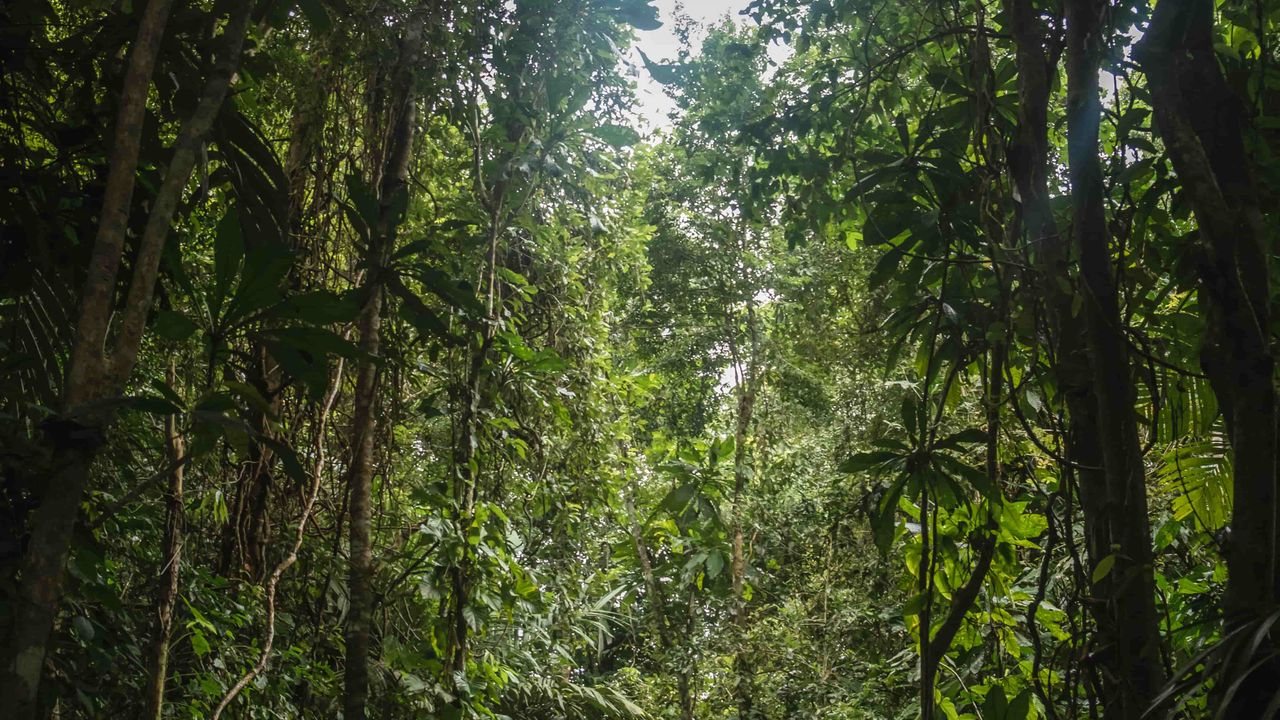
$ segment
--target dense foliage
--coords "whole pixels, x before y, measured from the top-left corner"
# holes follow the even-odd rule
[[[1280,182],[1280,8],[1264,0],[751,1],[738,18],[709,28],[678,20],[679,57],[632,55],[637,34],[662,24],[647,0],[246,0],[97,2],[12,0],[0,9],[0,715],[13,718],[180,717],[1067,720],[1077,718],[1263,718],[1280,714],[1280,480],[1274,304]],[[644,137],[636,120],[635,77],[662,84],[675,106],[669,124]]]

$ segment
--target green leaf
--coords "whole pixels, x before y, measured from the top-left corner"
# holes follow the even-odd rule
[[[895,247],[890,249],[881,256],[867,277],[867,286],[871,289],[881,288],[885,283],[897,270],[904,253],[900,248]]]
[[[667,85],[671,85],[678,84],[680,80],[679,66],[671,64],[656,63],[649,58],[642,50],[638,50],[644,64],[651,75],[657,82]]]
[[[566,370],[569,366],[567,362],[562,358],[552,349],[547,348],[537,351],[529,364],[531,370],[539,372],[560,372]]]
[[[947,449],[958,448],[964,445],[983,444],[987,442],[987,435],[986,431],[980,428],[969,428],[953,434],[937,442],[934,447],[940,449]]]
[[[77,615],[72,622],[76,636],[85,643],[91,642],[96,634],[93,624],[84,616]]]
[[[713,579],[719,575],[723,569],[725,562],[723,554],[717,551],[712,551],[708,556],[706,561],[707,577]]]
[[[323,396],[328,384],[328,363],[322,355],[318,357],[308,352],[303,352],[292,344],[268,336],[265,344],[269,353],[280,365],[286,374],[302,382],[307,388],[309,397],[313,400],[318,400]]]
[[[1006,720],[1028,720],[1031,712],[1032,691],[1029,688],[1024,690],[1009,703],[1008,709],[1005,715]]]
[[[415,275],[425,288],[450,305],[477,318],[482,317],[486,311],[484,306],[476,296],[471,286],[463,281],[457,280],[439,269],[428,267],[417,269]]]
[[[173,415],[182,412],[182,408],[166,399],[161,397],[151,396],[134,396],[126,398],[124,405],[128,408],[151,414],[162,415]]]
[[[650,4],[649,0],[616,0],[613,5],[616,15],[620,21],[631,25],[641,31],[653,31],[662,27],[659,17],[658,9]]]
[[[405,302],[400,305],[400,315],[414,327],[420,335],[428,337],[444,338],[449,336],[448,325],[436,312],[419,302]],[[404,296],[404,294],[397,292],[398,295]]]
[[[192,649],[197,656],[203,656],[207,654],[211,651],[211,647],[204,635],[200,630],[193,630],[191,637],[191,641]]]
[[[301,485],[305,485],[310,478],[307,472],[302,466],[297,454],[291,446],[284,442],[275,438],[263,437],[263,442],[272,449],[280,460],[281,464],[287,475]]]
[[[310,24],[315,32],[319,34],[328,33],[332,28],[332,22],[322,0],[298,0],[299,9]]]
[[[269,402],[252,386],[246,383],[235,381],[224,381],[225,386],[235,394],[239,396],[250,406],[256,409],[268,418],[274,418],[274,412]]]
[[[988,690],[982,706],[982,715],[985,720],[1005,720],[1008,715],[1008,703],[1006,695],[1002,687],[996,686]]]
[[[919,593],[912,596],[903,606],[900,613],[905,617],[909,617],[918,615],[923,611],[929,597],[929,593]]]
[[[328,329],[308,327],[293,327],[272,329],[268,335],[301,351],[320,357],[328,355],[352,359],[358,358],[361,352],[354,344]]]
[[[989,499],[1000,500],[998,490],[992,483],[991,479],[984,470],[973,467],[945,453],[939,452],[933,455],[936,466],[942,473],[950,477],[965,480],[976,490]]]
[[[222,302],[226,297],[239,271],[241,262],[244,256],[244,245],[241,227],[237,210],[231,207],[218,224],[215,237],[214,256],[214,275],[215,285],[213,303],[215,314]]]
[[[921,428],[921,419],[920,405],[916,397],[912,394],[908,393],[903,398],[900,408],[900,418],[905,429],[913,436],[917,435]]]
[[[856,453],[845,460],[837,467],[839,472],[851,474],[876,469],[883,469],[883,466],[896,460],[901,460],[901,454],[889,451],[872,451]]]
[[[181,342],[188,339],[199,330],[198,324],[180,313],[167,310],[159,310],[153,325],[153,329],[157,336],[165,340],[176,342]]]
[[[363,181],[359,176],[352,174],[346,177],[346,184],[349,198],[365,228],[371,232],[377,223],[379,209],[375,194],[368,184]]]
[[[717,460],[722,461],[726,460],[733,455],[736,445],[735,437],[727,437],[712,446]]]
[[[232,323],[248,318],[258,311],[275,304],[281,300],[281,284],[293,266],[293,253],[284,243],[273,242],[260,245],[252,249],[245,258],[245,265],[239,284],[227,310],[225,320]]]
[[[660,503],[660,507],[671,513],[677,513],[685,508],[698,491],[698,485],[694,482],[689,482],[678,487],[667,494]]]
[[[1112,553],[1100,560],[1091,573],[1091,583],[1095,584],[1101,581],[1107,577],[1113,569],[1116,559],[1116,555]]]
[[[637,144],[641,138],[637,131],[627,126],[615,124],[605,124],[590,130],[592,134],[616,148],[622,148]]]
[[[879,501],[871,518],[873,534],[876,546],[882,556],[887,555],[889,550],[896,535],[897,525],[897,512],[898,504],[910,475],[904,472],[898,476]]]
[[[330,291],[323,290],[303,293],[288,297],[272,310],[272,316],[300,320],[307,323],[318,325],[325,325],[350,322],[355,320],[359,313],[358,293],[354,291],[338,294]]]

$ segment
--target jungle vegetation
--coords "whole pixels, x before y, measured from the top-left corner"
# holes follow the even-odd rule
[[[744,0],[741,15],[707,27],[677,19],[678,56],[653,58],[633,50],[638,35],[671,20],[647,0],[10,0],[0,7],[0,714],[7,718],[182,718],[836,720],[1250,720],[1280,715],[1280,577],[1276,307],[1280,205],[1280,4],[1269,0]],[[676,110],[655,130],[637,120],[637,79],[661,84]]]

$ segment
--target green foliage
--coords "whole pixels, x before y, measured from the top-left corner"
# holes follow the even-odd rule
[[[677,19],[678,57],[626,61],[635,37],[664,24],[648,0],[358,3],[311,0],[256,5],[244,57],[185,187],[161,258],[136,362],[117,394],[72,408],[66,391],[96,244],[125,71],[143,4],[14,1],[0,10],[0,640],[8,637],[48,480],[83,455],[89,471],[41,684],[43,711],[62,717],[141,717],[155,677],[167,684],[159,717],[246,717],[338,717],[352,624],[351,480],[358,387],[373,387],[371,717],[550,718],[1025,720],[1111,716],[1117,591],[1135,580],[1117,539],[1121,499],[1087,484],[1114,459],[1077,457],[1081,416],[1099,412],[1098,391],[1071,374],[1093,361],[1084,340],[1061,335],[1087,326],[1093,302],[1078,268],[1069,169],[1061,6],[1034,4],[1046,86],[1043,207],[1016,188],[1026,153],[1028,60],[1018,54],[1015,3],[750,2],[741,20],[703,29]],[[1099,128],[1107,261],[1117,292],[1120,353],[1128,359],[1152,547],[1151,573],[1165,663],[1179,668],[1157,701],[1187,718],[1224,717],[1274,651],[1276,613],[1231,606],[1227,560],[1267,540],[1235,536],[1239,427],[1222,369],[1237,328],[1215,294],[1259,267],[1218,278],[1191,177],[1160,132],[1151,82],[1135,70],[1132,44],[1152,28],[1145,3],[1109,5],[1098,47],[1107,75]],[[132,283],[145,274],[141,239],[179,135],[217,58],[225,4],[174,3],[151,77],[124,243],[112,257],[107,343],[122,337]],[[1250,168],[1215,168],[1258,192],[1225,188],[1240,229],[1275,234],[1275,6],[1218,5],[1206,56],[1234,93]],[[646,134],[634,127],[631,73],[648,72],[677,106],[671,125]],[[414,117],[403,187],[389,176],[402,118]],[[1257,279],[1247,303],[1260,318],[1277,300]],[[367,309],[378,308],[379,344],[361,344]]]

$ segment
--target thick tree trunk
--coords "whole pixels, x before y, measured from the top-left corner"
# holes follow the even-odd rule
[[[1267,236],[1242,136],[1241,104],[1227,86],[1212,46],[1213,4],[1203,1],[1173,3],[1163,0],[1157,6],[1149,32],[1136,53],[1149,79],[1156,122],[1179,178],[1190,198],[1207,252],[1200,262],[1202,297],[1207,303],[1209,328],[1203,363],[1223,410],[1233,451],[1234,495],[1231,537],[1226,554],[1229,571],[1226,612],[1235,620],[1253,619],[1271,610],[1277,599],[1276,399],[1274,385],[1274,359],[1270,346],[1271,308]]]
[[[126,76],[108,185],[119,171],[128,187],[108,191],[84,289],[64,392],[62,419],[48,426],[55,457],[60,459],[49,480],[39,508],[33,514],[31,539],[23,561],[0,687],[0,700],[16,720],[34,717],[37,711],[39,681],[62,590],[64,567],[80,506],[103,433],[112,416],[96,402],[120,394],[135,364],[153,296],[164,243],[202,142],[222,105],[240,57],[253,3],[234,6],[196,108],[181,128],[141,238],[118,331],[109,351],[107,346],[117,271],[123,251],[124,229],[132,187],[149,78],[169,8],[165,0],[154,0],[145,10]]]
[[[1080,270],[1085,290],[1086,333],[1098,410],[1098,427],[1106,479],[1111,538],[1115,547],[1113,568],[1109,575],[1114,616],[1115,669],[1118,674],[1120,717],[1137,719],[1145,716],[1163,681],[1163,677],[1144,468],[1138,431],[1128,349],[1111,264],[1110,238],[1105,216],[1102,168],[1098,155],[1101,108],[1098,85],[1101,52],[1100,35],[1108,30],[1099,24],[1104,4],[1095,0],[1070,0],[1066,3],[1068,99],[1068,162],[1072,193],[1073,230],[1080,257]]]
[[[1072,312],[1073,299],[1069,291],[1069,249],[1052,214],[1048,181],[1050,166],[1048,131],[1048,109],[1051,91],[1051,74],[1056,73],[1057,58],[1052,52],[1046,26],[1031,0],[1011,0],[1005,4],[1016,49],[1019,103],[1017,132],[1008,152],[1012,178],[1021,200],[1021,213],[1029,254],[1037,274],[1035,285],[1046,305],[1055,378],[1067,409],[1066,464],[1060,469],[1065,478],[1074,477],[1083,512],[1087,555],[1093,566],[1111,553],[1111,534],[1106,501],[1106,479],[1099,436],[1097,401],[1094,393],[1090,363],[1084,343],[1083,322]],[[1094,588],[1088,607],[1100,638],[1107,643],[1113,636],[1114,621],[1108,600],[1112,581],[1104,577]],[[1108,699],[1119,697],[1118,673],[1114,665],[1115,653],[1104,652],[1103,693]]]
[[[183,485],[185,444],[178,430],[176,416],[171,415],[165,419],[167,458],[172,468],[166,500],[166,522],[161,561],[162,571],[156,599],[156,623],[153,633],[143,718],[150,720],[158,720],[162,717],[168,669],[169,648],[171,637],[173,614],[180,587],[184,517]],[[167,381],[171,387],[177,383],[175,362],[170,360]]]
[[[373,605],[372,492],[374,441],[377,424],[375,413],[379,380],[380,326],[385,284],[384,267],[393,246],[396,227],[400,221],[396,210],[407,205],[400,200],[408,191],[409,160],[416,124],[416,98],[414,92],[414,72],[422,41],[422,23],[419,17],[406,22],[396,80],[389,150],[379,192],[379,215],[372,231],[364,286],[365,298],[357,324],[362,355],[358,369],[352,430],[352,454],[348,476],[350,522],[349,527],[348,617],[344,634],[346,649],[344,707],[346,720],[364,720],[367,713],[370,647]]]
[[[1206,0],[1179,2],[1161,1],[1154,11],[1150,28],[1135,53],[1148,78],[1156,123],[1178,176],[1190,200],[1205,249],[1198,263],[1207,327],[1201,362],[1218,398],[1233,453],[1233,502],[1230,537],[1224,548],[1229,574],[1224,606],[1229,626],[1259,620],[1273,610],[1280,596],[1277,549],[1277,418],[1274,357],[1271,346],[1271,304],[1269,239],[1243,136],[1243,104],[1227,85],[1213,46],[1214,5]],[[1262,717],[1280,680],[1280,664],[1273,659],[1255,668],[1224,710],[1229,717]],[[1273,651],[1274,639],[1260,651]]]

